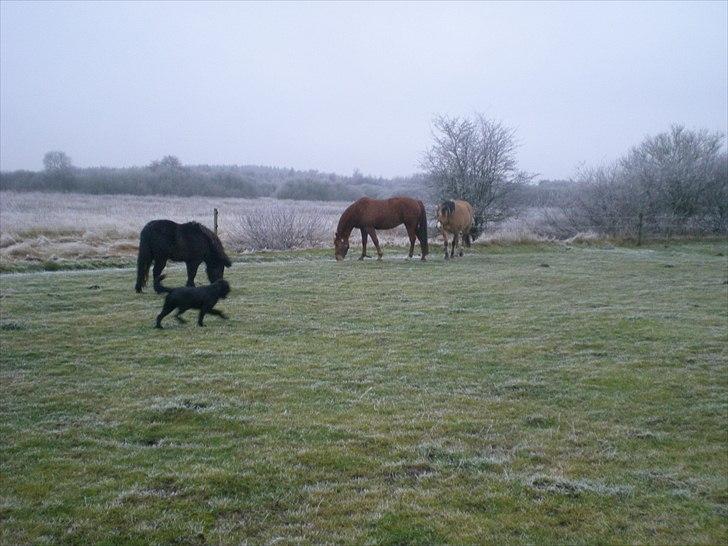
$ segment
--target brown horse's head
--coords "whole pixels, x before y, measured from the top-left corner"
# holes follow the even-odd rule
[[[336,260],[339,261],[344,259],[349,249],[349,243],[348,239],[337,233],[334,238],[335,256]]]

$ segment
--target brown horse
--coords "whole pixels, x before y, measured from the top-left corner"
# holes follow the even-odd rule
[[[378,254],[378,259],[382,260],[382,255],[375,229],[392,229],[402,224],[406,227],[410,242],[409,258],[412,258],[416,239],[420,241],[421,251],[421,257],[423,261],[428,253],[427,230],[427,222],[425,208],[421,201],[406,197],[395,197],[388,199],[380,200],[362,197],[347,208],[340,217],[334,240],[336,260],[344,260],[349,248],[349,238],[352,230],[356,228],[360,229],[362,237],[362,253],[359,259],[362,260],[366,255],[367,237],[371,237]]]
[[[454,257],[456,246],[461,236],[459,256],[463,257],[462,241],[464,241],[466,246],[470,248],[471,237],[471,233],[474,223],[473,207],[466,201],[462,200],[448,200],[440,204],[437,209],[436,214],[438,225],[443,235],[444,241],[445,259],[448,259],[448,233],[453,235],[452,247],[450,257]]]

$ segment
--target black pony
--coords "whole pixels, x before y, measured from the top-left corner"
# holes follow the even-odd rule
[[[195,287],[194,280],[200,263],[205,262],[207,275],[211,283],[223,278],[224,268],[232,265],[218,237],[208,228],[197,222],[179,224],[169,220],[154,220],[145,225],[141,232],[138,258],[136,291],[141,292],[147,281],[150,264],[154,263],[153,274],[155,292],[161,293],[160,276],[168,260],[186,262],[188,280],[186,286]]]

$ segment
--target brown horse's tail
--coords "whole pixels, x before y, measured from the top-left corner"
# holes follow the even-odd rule
[[[418,201],[420,209],[417,228],[417,234],[420,241],[422,251],[422,255],[423,259],[429,252],[428,241],[428,233],[426,213],[425,207],[422,201]]]
[[[149,269],[153,259],[149,238],[149,234],[145,226],[140,235],[140,239],[137,266],[137,279],[135,287],[136,292],[141,293],[143,287],[147,284]]]

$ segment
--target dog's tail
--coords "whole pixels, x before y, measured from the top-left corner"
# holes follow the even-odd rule
[[[157,293],[167,293],[172,292],[172,289],[164,286],[160,283],[166,276],[165,274],[161,274],[160,276],[154,279],[154,288]]]
[[[149,269],[153,261],[153,257],[148,233],[145,226],[140,235],[139,251],[137,263],[137,279],[135,289],[137,293],[141,293],[143,287],[147,284]]]
[[[429,253],[428,240],[428,234],[426,212],[425,207],[422,201],[418,201],[420,210],[417,227],[417,234],[419,238],[421,247],[422,257],[423,259]]]

